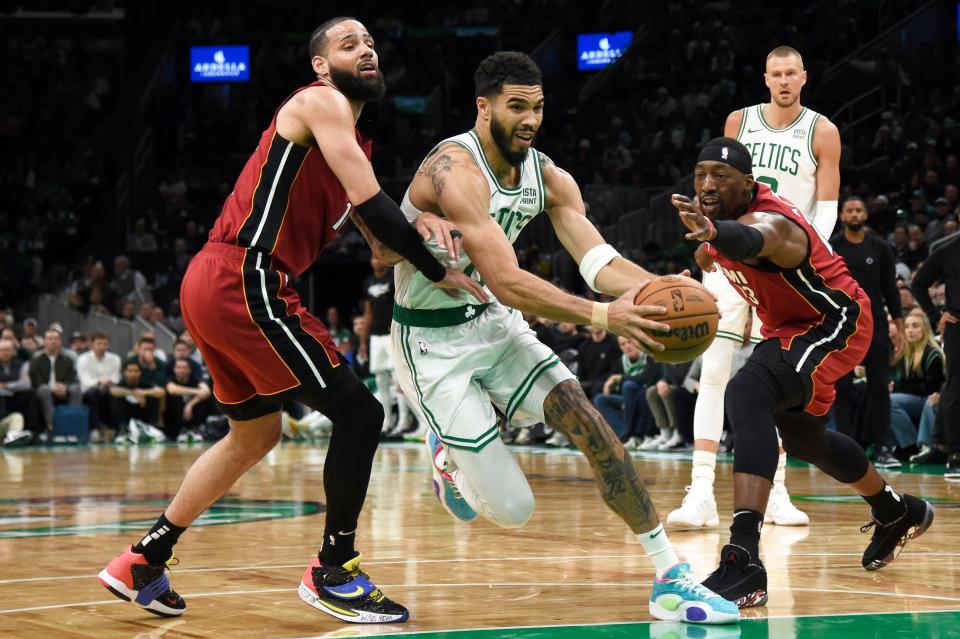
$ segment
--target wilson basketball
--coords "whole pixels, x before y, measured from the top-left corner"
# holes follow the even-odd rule
[[[646,331],[666,347],[664,351],[655,353],[653,358],[666,363],[680,363],[693,360],[707,349],[714,339],[718,327],[719,315],[718,307],[712,295],[700,282],[688,277],[677,275],[666,275],[655,279],[642,290],[635,299],[635,305],[665,306],[667,313],[660,315],[648,315],[649,319],[665,323],[671,326],[670,331]]]

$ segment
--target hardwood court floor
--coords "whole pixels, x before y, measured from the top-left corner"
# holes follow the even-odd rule
[[[419,445],[385,445],[379,450],[358,540],[365,567],[387,594],[411,608],[412,619],[404,625],[359,627],[342,624],[300,602],[295,588],[321,537],[324,496],[321,483],[324,448],[283,443],[239,482],[230,494],[181,539],[171,580],[190,605],[185,617],[161,619],[112,597],[94,577],[104,564],[153,521],[202,447],[87,448],[4,451],[0,454],[0,637],[194,638],[209,637],[341,637],[409,633],[409,637],[473,639],[480,637],[782,638],[807,637],[960,637],[960,486],[926,473],[892,473],[887,478],[899,489],[936,500],[937,519],[933,527],[884,570],[868,574],[859,565],[868,536],[857,532],[868,516],[864,504],[814,469],[793,465],[788,471],[788,487],[814,523],[808,528],[765,527],[762,552],[770,575],[770,602],[765,608],[746,610],[740,626],[712,628],[650,622],[647,605],[652,574],[645,555],[625,527],[601,502],[584,458],[573,452],[523,450],[517,454],[537,497],[537,511],[526,527],[508,532],[483,521],[456,523],[439,507],[431,489],[426,451]],[[704,532],[668,532],[678,551],[702,577],[713,569],[726,534],[731,504],[730,464],[719,464],[717,486],[723,528]],[[636,458],[662,516],[681,502],[690,471],[689,455],[645,454]]]

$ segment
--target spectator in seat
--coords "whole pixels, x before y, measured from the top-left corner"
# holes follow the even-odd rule
[[[156,427],[159,421],[161,400],[164,396],[165,392],[163,387],[152,384],[143,378],[140,364],[135,359],[125,362],[121,380],[110,387],[110,394],[113,398],[112,414],[118,430],[124,429],[131,419]]]
[[[140,367],[142,380],[150,386],[163,388],[167,380],[167,370],[165,365],[156,354],[156,341],[150,334],[143,334],[137,341],[135,352],[127,358],[127,362],[136,361]]]
[[[212,410],[211,393],[210,387],[196,375],[189,359],[184,357],[173,360],[173,376],[166,385],[166,407],[164,413],[164,433],[168,439],[174,440],[183,432],[196,429],[203,423]]]
[[[62,404],[79,405],[81,401],[81,393],[74,362],[62,352],[62,340],[61,333],[54,329],[49,329],[44,333],[43,350],[34,356],[29,365],[28,373],[32,387],[36,392],[47,430],[51,430],[53,426],[53,416],[55,405]]]
[[[124,255],[118,255],[114,260],[114,276],[110,283],[110,287],[118,297],[132,300],[136,305],[151,300],[150,293],[147,281],[143,274],[131,267],[129,258]]]
[[[904,328],[905,337],[903,349],[893,363],[891,374],[891,427],[896,438],[896,442],[904,456],[921,452],[916,450],[918,443],[926,451],[935,447],[933,434],[936,417],[935,409],[939,401],[939,392],[944,382],[944,355],[934,335],[928,318],[921,309],[916,309],[907,315]]]
[[[38,412],[37,396],[31,385],[27,369],[24,365],[24,361],[16,357],[15,341],[4,337],[0,342],[0,404],[7,413],[20,413],[25,421],[24,425],[27,430],[34,433],[38,432]]]
[[[77,371],[84,403],[89,407],[91,438],[107,441],[106,425],[115,423],[110,415],[111,403],[110,387],[120,381],[121,373],[121,358],[117,354],[109,352],[110,340],[105,333],[95,333],[92,337],[91,349],[77,357]]]

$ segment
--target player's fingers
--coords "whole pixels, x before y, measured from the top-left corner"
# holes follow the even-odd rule
[[[447,248],[448,256],[452,259],[456,259],[456,255],[454,251],[454,244],[453,239],[451,236],[449,227],[445,224],[441,226],[442,235],[441,246]]]
[[[690,269],[685,269],[679,274],[684,277],[689,277],[691,276],[691,272]]]
[[[432,232],[429,226],[425,224],[416,224],[415,227],[423,239],[424,242],[428,242],[432,237]]]
[[[651,352],[660,352],[665,350],[665,346],[653,338],[645,332],[641,330],[631,331],[633,337],[647,347]]]
[[[663,323],[659,321],[647,318],[646,315],[662,315],[665,311],[664,307],[652,306],[635,306],[634,325],[647,330],[669,331],[671,327],[667,324]]]
[[[452,247],[453,253],[453,257],[455,260],[459,260],[463,239],[463,233],[457,229],[453,229],[450,233]]]
[[[489,298],[485,290],[479,283],[472,279],[470,279],[467,285],[467,289],[475,298],[483,303],[489,302]]]

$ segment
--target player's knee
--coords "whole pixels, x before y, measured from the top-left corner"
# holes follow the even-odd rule
[[[733,428],[738,431],[742,426],[752,423],[750,416],[761,410],[773,411],[775,400],[771,395],[765,385],[759,383],[755,376],[740,372],[731,379],[727,385],[724,396],[724,406]]]
[[[731,364],[733,351],[736,344],[731,340],[724,338],[716,338],[714,343],[702,358],[701,376],[699,381],[701,385],[711,385],[722,386],[726,384],[730,378]]]
[[[512,490],[509,496],[496,506],[495,521],[499,526],[506,528],[519,528],[526,524],[532,516],[535,506],[535,498],[527,485],[524,490]]]

